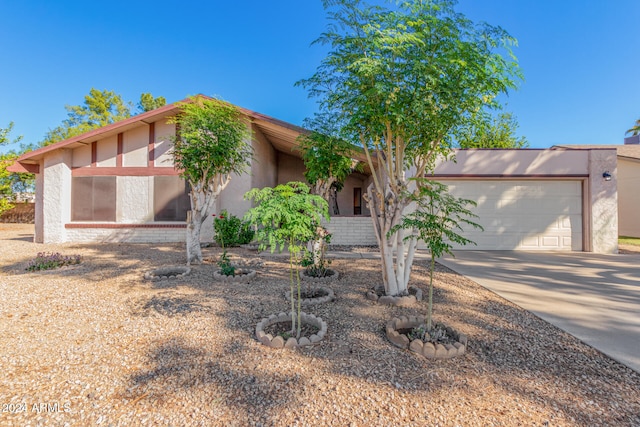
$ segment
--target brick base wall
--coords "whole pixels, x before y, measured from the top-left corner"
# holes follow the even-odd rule
[[[180,228],[168,228],[165,227],[161,228],[67,228],[66,233],[67,241],[82,242],[112,242],[135,243],[178,243],[185,242],[186,238],[186,231],[184,227]]]
[[[377,243],[371,217],[367,216],[342,217],[339,216],[331,218],[330,224],[325,224],[326,228],[332,233],[331,242],[332,245],[376,245]]]

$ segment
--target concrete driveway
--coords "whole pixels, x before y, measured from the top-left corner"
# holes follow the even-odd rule
[[[510,301],[546,320],[620,362],[640,372],[640,255],[604,255],[580,252],[552,253],[501,251],[458,251],[455,258],[447,257],[440,259],[440,263],[484,286]]]

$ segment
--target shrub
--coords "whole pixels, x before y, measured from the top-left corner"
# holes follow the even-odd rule
[[[246,244],[252,241],[254,236],[254,232],[250,224],[229,213],[225,210],[223,210],[218,217],[214,217],[215,242],[224,247],[236,246],[242,244]]]
[[[79,255],[64,256],[59,253],[53,253],[39,252],[35,259],[30,261],[26,270],[31,271],[48,270],[62,267],[62,266],[79,264],[83,258]]]

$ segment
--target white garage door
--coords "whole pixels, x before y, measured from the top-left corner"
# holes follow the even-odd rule
[[[456,196],[476,201],[478,205],[473,210],[479,217],[476,222],[484,226],[484,232],[466,228],[464,236],[477,243],[477,246],[469,245],[463,249],[502,250],[582,250],[582,185],[580,181],[450,181],[441,181],[449,186],[449,191]]]

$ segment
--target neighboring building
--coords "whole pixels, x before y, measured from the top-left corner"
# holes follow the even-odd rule
[[[185,240],[185,219],[189,204],[186,185],[173,166],[171,150],[175,127],[167,123],[167,118],[179,112],[176,105],[172,104],[22,155],[11,170],[36,173],[36,201],[35,242],[95,241],[176,242]],[[617,251],[616,152],[609,149],[591,149],[585,150],[554,149],[550,150],[463,150],[456,152],[457,163],[448,162],[437,165],[434,177],[450,185],[452,193],[478,201],[479,222],[486,228],[484,233],[470,233],[469,237],[479,244],[467,249],[570,250],[612,253]],[[304,165],[297,149],[297,138],[305,129],[241,108],[251,122],[254,155],[248,173],[234,177],[218,199],[215,212],[225,209],[241,217],[251,205],[242,197],[250,188],[272,186],[294,180],[303,180]],[[371,179],[367,173],[353,173],[336,199],[341,215],[333,216],[329,226],[333,244],[375,244],[370,215],[362,197]],[[212,240],[211,218],[203,226],[203,240]],[[605,181],[601,175],[607,170],[613,173],[613,181]]]
[[[616,150],[617,156],[617,170],[611,169],[610,172],[617,183],[618,199],[618,231],[620,236],[636,237],[640,237],[640,135],[636,135],[631,137],[625,138],[623,145],[575,145],[557,146],[568,149],[593,149],[604,148]]]

